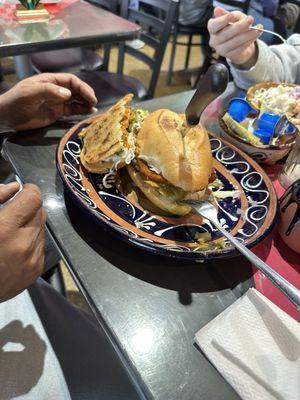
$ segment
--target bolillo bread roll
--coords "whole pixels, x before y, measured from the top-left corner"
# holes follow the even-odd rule
[[[211,152],[209,139],[205,128],[200,124],[194,127],[187,126],[184,118],[176,113],[169,110],[162,109],[151,113],[145,120],[137,136],[137,146],[138,158],[146,162],[150,168],[162,176],[171,184],[182,189],[187,192],[197,192],[207,187],[213,166],[213,158]]]

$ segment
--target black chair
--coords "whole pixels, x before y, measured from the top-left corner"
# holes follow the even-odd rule
[[[170,85],[172,80],[174,66],[174,62],[176,53],[176,48],[178,45],[187,47],[186,55],[185,60],[184,69],[188,69],[190,57],[191,49],[193,46],[201,47],[204,55],[204,59],[201,68],[201,74],[205,73],[209,67],[211,63],[211,59],[212,53],[211,49],[209,45],[209,34],[206,26],[186,25],[181,24],[178,22],[179,14],[179,8],[178,11],[173,28],[172,35],[172,46],[171,53],[166,81],[166,85]],[[188,37],[188,41],[186,42],[177,39],[179,35]],[[201,41],[194,42],[194,36],[201,39]]]
[[[73,48],[37,53],[32,53],[31,58],[33,68],[37,73],[46,72],[74,72],[79,70],[88,71],[92,71],[102,69],[107,71],[108,68],[111,45],[104,45],[104,56],[102,57],[95,52],[93,48]],[[105,9],[113,13],[117,13],[119,0],[87,0],[92,4]]]
[[[129,20],[139,24],[142,28],[140,39],[154,49],[154,55],[151,57],[144,52],[133,48],[124,42],[119,45],[119,52],[117,73],[112,73],[104,71],[84,72],[80,72],[75,74],[92,86],[99,101],[99,106],[107,106],[113,103],[128,92],[135,94],[135,100],[140,100],[153,97],[166,47],[178,7],[178,2],[175,0],[139,0],[140,9],[136,10],[132,9],[129,4],[129,0],[123,0],[121,7],[121,16]],[[123,74],[125,54],[129,54],[148,65],[152,71],[152,73],[149,87],[147,89],[138,79]],[[155,15],[147,12],[143,5],[151,6],[153,10],[159,10]]]

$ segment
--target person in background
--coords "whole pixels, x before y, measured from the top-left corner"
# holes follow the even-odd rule
[[[43,208],[40,190],[34,185],[27,183],[19,193],[19,184],[15,182],[0,185],[0,372],[0,399],[22,398],[22,400],[59,400],[133,399],[137,399],[136,393],[111,345],[93,316],[75,307],[38,276],[44,272],[45,248],[45,229],[46,213]],[[2,129],[29,130],[43,127],[54,122],[61,117],[73,114],[91,114],[97,101],[93,89],[72,74],[42,74],[24,80],[0,97],[0,124]]]
[[[300,34],[295,34],[290,37],[287,44],[269,46],[259,39],[261,32],[249,29],[254,22],[252,16],[247,16],[239,11],[235,11],[229,12],[218,6],[214,11],[214,18],[209,20],[208,25],[208,30],[210,34],[210,46],[215,49],[219,55],[227,58],[236,85],[241,88],[246,89],[255,84],[260,82],[271,81],[295,83],[300,83]]]
[[[299,5],[293,3],[287,2],[284,0],[279,2],[278,12],[276,17],[281,20],[284,26],[286,27],[288,36],[292,34],[293,32],[298,33],[299,33],[299,29],[297,32],[297,22],[299,23],[300,8]]]
[[[212,17],[213,13],[213,0],[181,0],[179,8],[179,16],[178,20],[180,24],[184,25],[201,26],[206,26],[208,20]]]
[[[247,14],[253,17],[254,21],[254,25],[261,24],[263,25],[265,29],[277,32],[285,38],[289,36],[293,31],[299,15],[299,7],[293,4],[278,0],[250,0]],[[280,43],[280,39],[275,36],[265,32],[261,35],[261,39],[268,44],[275,44]],[[227,11],[234,11],[234,7],[224,5],[224,7]],[[216,6],[223,6],[222,4],[216,0],[212,3]],[[242,4],[245,1],[240,0]]]
[[[281,20],[276,18],[277,12],[278,12],[279,0],[250,0],[249,10],[248,11],[249,15],[253,17],[254,21],[254,25],[260,24],[264,26],[268,30],[274,31],[286,37],[286,29]],[[261,36],[261,40],[262,40],[268,44],[272,44],[276,42],[277,38],[267,33],[263,33]]]

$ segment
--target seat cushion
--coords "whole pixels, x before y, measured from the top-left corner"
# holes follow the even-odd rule
[[[140,81],[135,78],[126,75],[114,73],[103,71],[84,71],[76,73],[78,77],[91,86],[94,90],[97,98],[99,102],[98,105],[100,107],[104,107],[113,104],[122,97],[128,93],[133,93],[135,101],[145,99],[147,95],[147,91],[144,85]]]
[[[103,63],[103,59],[95,52],[89,49],[71,48],[72,49],[67,49],[51,51],[47,52],[33,53],[31,56],[32,63],[35,70],[39,72],[70,72],[80,70],[92,70],[99,69]]]

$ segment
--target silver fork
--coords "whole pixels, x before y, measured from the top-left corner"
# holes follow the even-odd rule
[[[300,291],[264,262],[251,251],[241,243],[227,231],[221,225],[218,219],[218,210],[214,206],[214,205],[207,201],[201,201],[188,200],[180,202],[180,203],[189,205],[198,213],[203,217],[210,221],[232,244],[234,246],[266,276],[278,289],[282,291],[289,300],[295,305],[297,309],[300,309]]]
[[[256,27],[258,26],[252,26],[252,24],[249,28],[249,29],[254,30],[260,31],[261,32],[268,33],[279,38],[284,44],[287,44],[287,40],[284,37],[277,33],[273,31],[262,28]],[[290,45],[296,46],[300,46],[300,44],[296,43],[297,44],[292,44]],[[229,25],[233,25],[235,23],[230,22]]]

